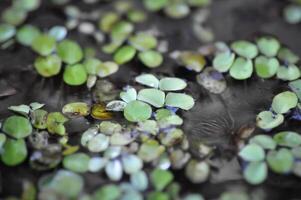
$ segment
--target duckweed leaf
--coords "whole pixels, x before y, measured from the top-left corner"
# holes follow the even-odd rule
[[[185,81],[179,78],[169,77],[165,77],[167,78],[162,78],[159,83],[159,88],[164,91],[171,91],[184,90],[182,89],[186,88],[187,84]]]
[[[7,138],[5,134],[1,133],[0,134],[0,150],[2,153],[2,148]]]
[[[53,37],[58,41],[60,41],[64,39],[67,35],[67,29],[63,26],[55,26],[50,29],[48,34]]]
[[[165,187],[172,182],[173,178],[174,178],[172,173],[170,171],[158,169],[156,169],[152,171],[150,175],[150,180],[152,183],[154,187],[157,191],[161,191],[164,190]]]
[[[50,54],[54,51],[56,47],[56,43],[55,38],[54,38],[51,36],[43,34],[39,35],[32,41],[32,49],[39,54],[43,56],[46,56]]]
[[[244,147],[243,148],[239,153],[239,155],[243,160],[253,162],[260,161],[264,159],[265,157],[265,153],[262,147],[254,143],[253,144],[249,144]]]
[[[143,166],[143,162],[142,161],[138,156],[130,154],[131,155],[124,155],[122,158],[122,162],[125,173],[130,174],[136,173],[140,171],[141,170]]]
[[[157,39],[153,36],[149,34],[141,32],[140,32],[129,38],[129,41],[131,45],[135,48],[140,51],[143,51],[155,48],[157,45]]]
[[[254,144],[252,143],[257,144],[260,146],[265,149],[271,149],[271,150],[275,149],[277,144],[276,143],[271,136],[265,135],[258,135],[254,136],[254,137],[250,139],[249,143]]]
[[[83,173],[87,171],[88,171],[89,164],[90,158],[89,156],[83,153],[77,153],[66,156],[63,160],[63,165],[65,168],[75,172]]]
[[[248,41],[241,40],[241,41],[232,42],[231,47],[234,51],[234,52],[243,57],[250,59],[252,59],[257,56],[258,52],[256,45]]]
[[[149,50],[141,52],[138,55],[139,60],[146,66],[150,68],[154,68],[158,67],[162,64],[163,60],[163,58],[162,54],[156,51],[152,50]]]
[[[40,30],[34,26],[30,25],[23,25],[18,31],[16,35],[16,37],[17,41],[23,45],[27,46],[31,46],[34,39],[37,37],[41,34]]]
[[[301,99],[301,80],[299,79],[294,81],[293,81],[289,83],[289,86],[292,91],[298,96],[299,100]]]
[[[267,175],[268,171],[267,166],[265,162],[252,162],[248,164],[248,165],[244,171],[243,175],[244,175],[245,180],[249,183],[253,185],[256,185],[261,183],[264,182],[267,177]]]
[[[185,52],[181,52],[179,56],[179,60],[182,66],[183,64],[187,69],[192,70],[196,72],[201,72],[205,66],[206,64],[206,60],[204,56],[202,54],[189,51],[183,51]]]
[[[100,187],[94,194],[94,199],[111,200],[117,200],[121,195],[122,194],[120,188],[118,186],[111,184]]]
[[[114,181],[118,181],[122,178],[123,172],[123,170],[121,162],[118,160],[113,160],[109,161],[105,168],[105,171],[110,180]]]
[[[300,22],[301,20],[301,12],[300,7],[301,6],[292,4],[287,6],[284,9],[284,17],[286,21],[287,22],[291,24],[296,24]]]
[[[268,165],[273,172],[282,174],[283,173],[287,173],[291,171],[293,166],[294,159],[291,153],[288,149],[282,148],[278,150],[279,151],[273,150],[269,151],[267,155],[267,161]]]
[[[86,59],[83,64],[83,65],[85,68],[87,73],[92,75],[96,75],[98,74],[101,67],[102,62],[98,59],[94,58],[88,58],[90,59]]]
[[[89,140],[87,146],[90,152],[101,152],[107,149],[109,145],[109,137],[108,137],[103,134],[97,134],[97,135]]]
[[[268,58],[264,56],[258,56],[255,60],[255,69],[258,76],[262,78],[270,78],[274,76],[277,72],[279,67],[279,63],[277,59],[275,58]]]
[[[213,65],[214,69],[215,69],[220,72],[227,72],[229,70],[233,63],[235,58],[235,54],[230,52],[231,51],[227,51],[223,52],[216,54],[215,58],[214,56]]]
[[[7,24],[2,23],[1,25],[0,23],[0,43],[4,42],[10,39],[16,34],[16,30],[14,26]]]
[[[155,12],[153,11],[157,11],[165,7],[169,2],[168,0],[143,0],[143,2],[146,8],[149,10]]]
[[[210,172],[210,167],[205,161],[201,161],[199,162],[195,160],[190,160],[185,169],[185,174],[188,179],[193,183],[195,183],[195,184],[204,182],[208,179]]]
[[[15,106],[11,106],[7,108],[12,111],[20,114],[26,116],[28,115],[30,111],[30,107],[27,105],[22,104],[22,105]]]
[[[46,104],[44,104],[36,102],[32,102],[34,103],[30,103],[30,106],[33,111],[41,108]]]
[[[19,116],[14,115],[6,119],[4,122],[2,130],[9,135],[17,139],[25,138],[25,137],[29,136],[32,132],[32,127],[30,122],[27,118]]]
[[[292,81],[298,79],[301,75],[300,69],[295,65],[292,64],[288,66],[280,66],[278,69],[277,74],[277,78],[285,81]]]
[[[139,171],[130,175],[130,180],[131,186],[132,184],[134,188],[140,191],[143,191],[147,189],[148,185],[148,179],[146,173],[143,171]]]
[[[103,104],[94,104],[92,107],[91,116],[96,119],[102,119],[100,120],[110,119],[114,116],[113,115],[112,113],[107,111],[106,108]]]
[[[27,150],[25,141],[22,139],[16,139],[18,140],[10,139],[8,138],[3,146],[3,150],[1,154],[1,159],[4,164],[8,166],[15,166],[21,163],[26,159],[27,155]]]
[[[131,22],[136,23],[144,22],[146,20],[147,16],[143,11],[139,10],[131,9],[133,10],[129,10],[127,13],[127,17]]]
[[[2,13],[2,20],[6,23],[16,26],[22,24],[25,20],[27,16],[27,12],[23,9],[18,7],[13,7],[15,6],[5,9]]]
[[[106,33],[110,32],[115,23],[120,19],[120,17],[117,13],[113,12],[107,12],[109,13],[105,13],[101,18],[98,24],[100,29],[101,30]]]
[[[138,125],[137,130],[144,132],[154,134],[152,135],[156,135],[159,130],[159,128],[157,122],[154,120],[144,120],[146,121],[138,122]]]
[[[82,134],[81,139],[81,145],[83,146],[87,146],[88,143],[91,139],[95,137],[98,132],[98,127],[92,127],[88,129]]]
[[[111,111],[123,111],[127,104],[126,102],[117,100],[116,101],[112,101],[107,104],[106,106],[106,110]]]
[[[148,103],[153,106],[159,108],[163,106],[165,101],[165,93],[160,90],[156,89],[143,89],[139,91],[137,99],[142,101]]]
[[[292,150],[291,151],[293,156],[298,159],[301,159],[301,146],[297,147],[292,148]]]
[[[83,52],[81,48],[76,42],[66,39],[64,40],[58,44],[57,49],[57,53],[59,56],[63,61],[64,62],[71,65],[76,63],[80,61],[83,57]]]
[[[34,61],[34,66],[37,71],[41,76],[45,77],[49,77],[57,75],[60,72],[62,64],[61,59],[56,55],[49,55],[45,57],[40,57],[36,58],[35,63]]]
[[[100,66],[100,68],[97,75],[102,78],[109,76],[113,74],[118,71],[119,67],[115,62],[107,61],[105,62],[103,62]]]
[[[272,57],[276,56],[280,48],[280,44],[278,40],[272,37],[261,37],[256,41],[257,43],[258,48],[261,53],[268,57]]]
[[[100,132],[105,134],[107,135],[111,135],[115,133],[120,133],[122,129],[122,126],[118,123],[116,123],[108,121],[105,121],[101,122],[99,126]]]
[[[295,93],[288,91],[287,91],[276,95],[273,99],[272,106],[272,108],[276,113],[281,114],[286,113],[291,109],[296,107],[298,102],[298,99]]]
[[[147,104],[143,102],[134,100],[128,103],[127,105],[124,109],[124,116],[128,121],[133,122],[137,122],[146,120],[150,118],[151,116],[152,111],[151,107]]]
[[[64,106],[62,110],[63,114],[71,118],[78,117],[83,117],[89,115],[90,111],[90,108],[88,104],[83,102],[72,102],[74,103],[69,103],[65,105]]]
[[[143,161],[148,162],[152,161],[159,157],[164,151],[165,150],[164,146],[160,145],[159,144],[156,140],[149,140],[145,142],[140,146],[139,152],[138,150],[138,155]]]
[[[127,103],[128,103],[137,99],[137,92],[135,88],[129,87],[128,89],[127,87],[125,92],[121,92],[120,94],[120,98]]]
[[[75,86],[81,85],[85,83],[88,77],[84,67],[82,64],[76,64],[74,65],[70,65],[66,66],[65,70],[64,71],[63,76],[64,82],[68,84],[68,85]]]
[[[296,147],[300,145],[301,145],[301,137],[298,133],[290,131],[282,131],[284,132],[280,132],[275,135],[274,136],[273,138],[275,142],[277,142],[278,145],[289,147]]]
[[[187,4],[180,2],[173,2],[164,8],[164,11],[169,17],[177,19],[185,17],[189,14],[190,10],[189,6]]]
[[[14,1],[13,4],[13,6],[24,9],[24,10],[28,11],[32,11],[36,9],[40,6],[41,2],[40,0],[17,0],[19,1]]]
[[[88,167],[90,172],[98,172],[104,168],[107,163],[107,159],[99,157],[93,157],[91,158],[90,159],[89,163],[89,167]]]
[[[158,88],[159,86],[159,81],[154,75],[150,74],[142,74],[138,76],[135,79],[135,81],[143,85],[150,86],[148,87]]]
[[[111,40],[114,42],[118,42],[123,41],[133,32],[134,28],[133,24],[127,21],[119,21],[112,27],[111,34]]]
[[[239,58],[236,58],[233,64],[230,69],[230,76],[234,78],[235,79],[239,80],[243,80],[251,77],[251,76],[253,72],[253,65],[251,60],[250,59],[246,59],[241,57],[237,57]]]
[[[47,118],[48,112],[42,109],[36,109],[38,110],[34,110],[31,114],[31,122],[34,127],[38,129],[46,129],[47,127]]]
[[[283,123],[284,119],[284,116],[281,114],[275,114],[269,111],[263,111],[259,113],[256,118],[256,123],[259,128],[266,130],[272,129],[278,126]]]
[[[194,99],[190,96],[186,94],[182,93],[175,93],[169,92],[166,96],[165,105],[173,107],[180,108],[184,110],[188,110],[192,108],[194,105]]]
[[[134,57],[136,53],[136,49],[134,47],[127,45],[125,46],[124,46],[120,48],[115,52],[114,57],[114,61],[118,64],[124,64],[132,60]]]
[[[47,121],[47,128],[50,133],[55,133],[59,135],[65,135],[66,131],[64,125],[64,123],[68,121],[68,119],[63,115],[59,112],[52,112],[48,114]]]
[[[291,64],[294,64],[298,62],[299,61],[299,57],[290,50],[291,49],[285,48],[284,47],[282,48],[278,51],[278,58],[284,62]]]

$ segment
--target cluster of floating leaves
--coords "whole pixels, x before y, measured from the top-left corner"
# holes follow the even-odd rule
[[[176,1],[172,0],[143,0],[144,5],[147,10],[153,12],[157,12],[163,10],[163,11],[167,16],[171,18],[178,19],[183,18],[189,15],[191,11],[191,7],[192,8],[198,7],[197,8],[208,6],[211,2],[211,0],[180,0]]]
[[[289,131],[283,131],[276,134],[272,137],[264,134],[255,136],[250,139],[248,144],[243,147],[240,151],[238,155],[243,161],[242,165],[243,167],[243,174],[246,181],[251,184],[256,185],[264,182],[268,176],[268,168],[274,173],[287,175],[288,174],[293,174],[301,178],[301,164],[300,160],[301,144],[301,138],[300,134],[295,132]]]
[[[292,3],[291,3],[284,8],[283,14],[285,21],[291,24],[297,24],[301,22],[301,1],[299,0],[293,0]]]

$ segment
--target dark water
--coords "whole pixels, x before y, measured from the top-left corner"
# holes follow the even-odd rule
[[[198,185],[183,184],[186,190],[200,192],[208,199],[215,199],[225,190],[242,190],[247,191],[251,194],[261,196],[253,199],[282,200],[293,200],[301,199],[301,180],[291,176],[277,176],[269,173],[269,178],[264,185],[257,187],[250,187],[242,180],[239,163],[234,156],[236,149],[234,143],[240,128],[246,126],[254,127],[255,117],[258,112],[269,107],[273,96],[287,87],[286,83],[275,80],[262,80],[254,78],[246,81],[234,81],[227,77],[228,89],[220,95],[210,94],[195,82],[195,74],[179,68],[172,60],[166,59],[164,66],[150,72],[155,73],[182,77],[189,81],[188,91],[192,93],[196,100],[196,105],[191,111],[184,113],[185,123],[184,129],[191,143],[193,153],[198,156],[197,149],[193,146],[202,143],[216,146],[216,154],[211,161],[221,170],[213,169],[212,181]],[[17,92],[15,95],[0,98],[0,119],[9,115],[8,106],[29,103],[35,101],[45,103],[48,110],[53,111],[60,110],[65,103],[72,101],[83,101],[91,103],[91,94],[85,87],[73,88],[64,85],[61,76],[49,79],[42,78],[31,69],[35,54],[26,48],[17,46],[5,51],[0,50],[0,94]],[[206,24],[213,29],[217,41],[231,41],[237,39],[252,39],[255,35],[262,33],[275,35],[301,57],[301,25],[288,25],[281,19],[280,11],[287,2],[279,0],[215,0],[210,9],[211,14]],[[190,27],[192,18],[186,18],[182,20],[171,20],[160,14],[150,16],[150,21],[137,27],[142,30],[155,26],[164,33],[170,44],[169,51],[189,49],[195,50],[202,44],[195,39]],[[0,197],[20,193],[22,180],[37,180],[41,173],[29,169],[26,164],[12,168],[8,168],[0,164],[1,186]],[[60,7],[44,6],[40,10],[30,15],[28,22],[37,25],[43,29],[59,24],[63,24],[65,18]],[[109,79],[120,86],[131,83],[134,76],[144,71],[149,71],[134,61],[122,67],[118,73]],[[68,124],[68,129],[73,136],[87,128],[87,122],[84,118]],[[80,42],[82,46],[88,46],[100,48],[91,38],[79,34],[74,30],[69,36]],[[93,191],[95,187],[103,182],[100,175],[86,174],[87,191]],[[287,129],[301,132],[299,122],[290,120],[275,131]],[[8,5],[9,1],[0,1],[0,11]],[[178,181],[185,181],[181,171],[177,177]],[[107,4],[98,6],[108,9]],[[106,56],[99,54],[105,60]],[[255,130],[255,133],[260,133],[260,130]]]

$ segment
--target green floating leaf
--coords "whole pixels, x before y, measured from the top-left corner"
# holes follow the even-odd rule
[[[183,51],[179,53],[179,58],[178,58],[181,65],[184,65],[187,69],[192,70],[196,72],[201,72],[205,66],[206,64],[206,60],[204,56],[202,54],[190,51]]]
[[[130,175],[130,182],[132,186],[136,189],[140,191],[143,191],[147,189],[148,185],[148,179],[146,173],[144,171],[140,171],[135,173],[134,173]]]
[[[109,161],[105,168],[105,171],[110,180],[115,181],[120,181],[122,177],[123,173],[123,170],[121,162],[118,160],[113,160]]]
[[[30,107],[27,105],[22,104],[17,106],[11,106],[7,108],[12,111],[20,114],[26,116],[28,115],[30,111]]]
[[[231,47],[234,51],[234,52],[243,57],[250,59],[252,59],[256,57],[258,53],[258,49],[257,49],[256,45],[248,41],[241,40],[241,41],[232,42]]]
[[[118,64],[124,64],[130,62],[134,57],[136,53],[136,49],[134,47],[128,45],[124,46],[120,48],[115,52],[113,60]]]
[[[69,103],[65,105],[64,106],[62,110],[63,114],[71,118],[76,117],[86,116],[89,115],[90,111],[90,107],[87,103],[81,102],[72,102],[74,103]]]
[[[41,33],[39,29],[34,26],[30,25],[23,25],[18,31],[16,35],[16,37],[17,41],[23,45],[27,46],[31,46],[35,38],[37,38]]]
[[[299,100],[301,100],[301,80],[299,79],[294,81],[293,81],[289,83],[289,86],[292,91],[298,96]]]
[[[268,58],[264,56],[258,56],[255,60],[255,69],[258,76],[262,78],[270,78],[274,76],[277,72],[279,67],[279,63],[277,59],[275,58]]]
[[[90,152],[101,152],[105,150],[109,147],[109,137],[105,136],[107,135],[101,134],[97,134],[97,135],[90,139],[88,142],[87,146]]]
[[[87,171],[88,171],[88,169],[90,158],[89,156],[83,153],[77,153],[66,156],[63,160],[63,165],[65,168],[75,172],[83,173]]]
[[[32,46],[31,46],[34,51],[43,56],[46,56],[50,54],[54,51],[56,47],[56,43],[55,38],[52,37],[48,35],[42,34],[38,36],[32,41]]]
[[[150,86],[148,87],[158,88],[159,86],[159,81],[154,75],[150,74],[142,74],[138,76],[135,79],[135,81],[143,85]]]
[[[291,64],[294,64],[298,62],[299,61],[299,57],[289,49],[284,47],[280,49],[277,56],[278,56],[278,58],[284,62]]]
[[[100,68],[97,75],[102,78],[109,76],[113,74],[118,71],[119,67],[115,62],[107,61],[105,62],[103,62],[100,66]]]
[[[95,191],[94,195],[94,199],[111,200],[117,200],[120,196],[121,198],[122,193],[119,187],[115,185],[111,184],[103,186],[102,187]]]
[[[243,173],[245,180],[249,183],[253,185],[256,185],[262,183],[266,180],[268,171],[267,166],[265,162],[250,162],[246,168]]]
[[[76,42],[66,39],[64,40],[58,44],[57,49],[57,53],[59,56],[63,61],[64,62],[71,65],[76,63],[83,59],[83,52],[81,48]]]
[[[10,7],[6,9],[2,12],[2,18],[3,22],[16,26],[22,24],[25,20],[27,16],[27,12],[24,9],[16,7]]]
[[[70,171],[66,170],[60,170],[55,173],[56,174],[45,176],[41,179],[40,178],[39,185],[41,190],[48,190],[53,191],[58,194],[64,197],[70,198],[74,198],[78,197],[78,196],[82,190],[84,185],[84,181],[82,177],[79,175]]]
[[[291,153],[292,151],[293,156],[297,159],[301,159],[301,146],[297,147],[292,148]]]
[[[284,116],[281,114],[275,114],[269,111],[263,111],[259,113],[256,118],[256,123],[259,128],[266,130],[272,129],[278,126],[283,123],[284,119]]]
[[[28,181],[25,181],[23,184],[23,190],[21,198],[21,200],[35,200],[37,195],[37,189],[36,189],[34,184]]]
[[[111,40],[114,42],[122,42],[129,37],[132,32],[134,31],[134,27],[133,24],[127,21],[119,21],[112,27],[111,34]]]
[[[27,151],[26,144],[24,140],[25,139],[17,139],[19,140],[10,139],[8,138],[5,143],[3,147],[3,153],[2,151],[1,156],[2,162],[6,165],[11,166],[15,166],[21,163],[26,159],[27,155]]]
[[[277,142],[278,145],[289,147],[296,147],[300,145],[301,145],[301,137],[298,133],[290,131],[282,131],[284,132],[280,132],[275,135],[274,136],[273,138],[275,142]]]
[[[88,58],[90,59],[86,59],[83,64],[83,65],[85,68],[87,73],[92,75],[96,75],[98,74],[101,67],[102,62],[98,59],[94,58]]]
[[[98,24],[98,25],[100,29],[101,30],[106,33],[110,32],[115,23],[120,19],[120,17],[117,13],[113,12],[107,12],[109,13],[105,13],[101,18]]]
[[[124,155],[122,158],[122,162],[124,169],[125,173],[130,174],[136,173],[140,171],[141,170],[143,166],[143,162],[138,156],[131,154],[127,155]]]
[[[41,76],[46,77],[51,77],[56,75],[60,72],[62,64],[61,59],[56,55],[49,55],[45,57],[40,57],[36,58],[35,63],[34,61],[34,66],[37,71]]]
[[[30,103],[30,106],[33,111],[41,108],[46,104],[44,104],[36,102],[32,102],[34,103]]]
[[[137,99],[137,92],[135,88],[130,87],[126,89],[126,91],[120,93],[120,98],[127,103],[128,103]]]
[[[284,17],[287,22],[291,24],[296,24],[300,22],[301,20],[301,10],[299,5],[296,5],[293,4],[286,6],[284,10]]]
[[[164,9],[165,14],[172,18],[178,19],[186,17],[190,12],[190,9],[188,5],[184,3],[180,2],[170,2]]]
[[[148,103],[153,106],[159,108],[163,106],[165,101],[165,93],[160,90],[156,89],[143,89],[139,91],[137,99],[142,101]]]
[[[170,171],[158,169],[156,169],[152,171],[150,175],[150,180],[152,183],[154,187],[157,191],[161,191],[165,189],[167,185],[171,183],[173,179],[173,175]]]
[[[138,50],[141,51],[143,51],[155,48],[157,45],[157,41],[156,37],[155,37],[151,35],[146,33],[140,32],[129,38],[129,40],[130,44]]]
[[[258,48],[261,53],[268,57],[272,57],[276,56],[280,48],[280,44],[278,40],[276,38],[270,37],[261,37],[256,41],[257,43]]]
[[[144,22],[146,20],[147,16],[144,12],[144,11],[132,9],[133,10],[128,11],[127,16],[128,19],[132,22],[137,23]]]
[[[250,59],[246,59],[241,57],[237,57],[239,58],[236,58],[233,64],[230,69],[230,76],[234,78],[234,79],[241,80],[247,79],[251,77],[253,72],[253,64],[251,60]]]
[[[210,173],[210,168],[209,164],[204,161],[201,161],[199,162],[195,160],[190,160],[185,169],[185,174],[188,179],[193,183],[198,184],[196,183],[201,183],[205,182],[208,178]]]
[[[187,84],[185,81],[179,78],[167,77],[166,78],[162,78],[159,83],[159,88],[164,91],[171,91],[184,90],[182,89],[186,88]]]
[[[47,121],[47,128],[50,133],[55,133],[59,135],[65,135],[66,131],[64,125],[64,123],[68,121],[68,119],[63,115],[59,112],[52,112],[48,114]]]
[[[298,99],[295,93],[288,91],[287,91],[276,95],[273,99],[272,106],[272,108],[276,113],[281,114],[287,113],[290,109],[292,109],[296,107],[298,102]]]
[[[152,111],[151,107],[147,104],[143,102],[134,100],[128,103],[127,105],[124,109],[124,116],[128,121],[133,122],[137,122],[146,120],[150,118],[151,116]]]
[[[0,150],[2,153],[2,148],[7,138],[5,134],[1,133],[0,134]]]
[[[32,133],[32,127],[30,122],[27,118],[15,115],[8,118],[4,121],[3,128],[2,130],[9,135],[17,139],[19,139],[24,138],[28,136]]]
[[[225,52],[219,53],[214,57],[213,64],[214,69],[215,69],[220,72],[227,72],[229,70],[233,63],[235,58],[235,54],[230,52],[231,51],[227,51]]]
[[[194,99],[190,96],[186,94],[182,93],[173,93],[171,92],[166,95],[165,105],[173,107],[180,108],[184,110],[188,110],[191,109],[194,105]]]
[[[38,129],[46,129],[47,127],[47,118],[48,112],[42,109],[36,109],[38,110],[34,110],[31,114],[31,122],[34,127]]]
[[[147,10],[155,12],[153,11],[157,11],[160,10],[166,6],[169,2],[168,0],[143,0],[144,6],[145,6]]]
[[[156,51],[152,50],[148,50],[146,51],[140,52],[138,55],[139,60],[146,66],[150,68],[155,68],[160,66],[163,62],[163,58],[162,54]]]
[[[4,23],[0,24],[0,43],[4,42],[10,39],[16,34],[16,30],[14,26],[7,24],[2,24]]]
[[[262,161],[265,157],[265,153],[262,147],[258,145],[253,143],[254,144],[249,144],[244,147],[243,148],[239,153],[239,155],[243,160],[251,162]]]
[[[169,197],[167,193],[161,192],[151,192],[147,194],[147,198],[145,199],[150,200],[169,200]]]
[[[77,64],[73,65],[70,65],[66,66],[63,76],[64,82],[72,86],[76,86],[84,84],[87,80],[88,76],[87,77],[87,73],[83,65],[81,64]]]
[[[154,140],[147,140],[147,141],[143,143],[140,147],[139,152],[138,150],[138,155],[142,160],[146,162],[150,162],[156,159],[164,152],[165,148],[165,147],[159,144],[158,141]]]
[[[114,101],[109,102],[106,106],[106,110],[109,111],[123,111],[127,104],[127,103],[123,101],[116,100]]]
[[[292,64],[288,66],[280,66],[278,69],[277,74],[277,78],[285,81],[292,81],[297,79],[300,78],[301,74],[300,70],[296,65]]]
[[[64,39],[66,37],[67,33],[67,29],[63,26],[56,26],[52,27],[49,31],[49,35],[53,37],[58,41],[60,41]]]
[[[278,150],[279,151],[273,150],[269,151],[267,155],[267,161],[268,165],[273,172],[283,174],[283,173],[287,173],[291,171],[293,166],[294,160],[292,153],[291,153],[288,149],[282,148]]]
[[[249,143],[253,143],[257,144],[263,148],[266,149],[271,149],[271,150],[275,149],[277,145],[276,143],[271,136],[265,135],[258,135],[254,136],[254,137],[250,139]]]
[[[41,0],[17,0],[13,2],[13,6],[19,8],[21,8],[27,11],[32,11],[36,9],[40,6],[41,2]]]

